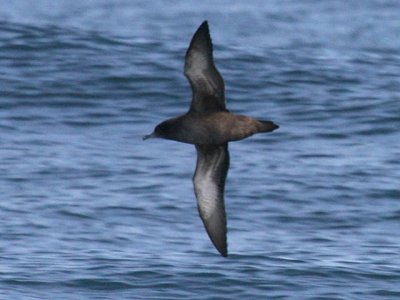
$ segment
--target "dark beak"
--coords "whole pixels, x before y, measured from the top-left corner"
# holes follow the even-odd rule
[[[152,134],[146,135],[141,139],[146,140],[148,139],[157,137],[154,131]]]

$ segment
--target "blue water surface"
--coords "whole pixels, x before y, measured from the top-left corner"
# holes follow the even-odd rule
[[[361,1],[226,1],[78,1],[0,1],[0,299],[400,299],[400,79],[400,29],[398,21],[400,2],[371,0]],[[220,257],[209,240],[198,215],[191,181],[196,161],[194,146],[163,140],[141,141],[158,122],[185,112],[189,107],[191,91],[183,72],[184,55],[193,33],[205,18],[209,21],[216,63],[225,80],[228,107],[233,112],[271,120],[280,125],[279,130],[230,144],[231,164],[226,187],[230,257]]]

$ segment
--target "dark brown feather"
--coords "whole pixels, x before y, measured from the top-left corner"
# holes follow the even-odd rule
[[[227,244],[227,227],[224,200],[224,190],[226,178],[229,167],[229,153],[227,143],[220,145],[196,145],[197,155],[197,164],[195,173],[193,178],[194,188],[198,206],[199,213],[208,234],[212,242],[218,251],[225,257],[228,255]]]
[[[185,67],[184,72],[191,85],[193,95],[192,96],[192,102],[190,108],[190,112],[202,113],[214,111],[225,111],[226,109],[224,91],[224,82],[213,61],[213,48],[211,40],[207,21],[205,21],[197,30],[192,39],[185,58]]]

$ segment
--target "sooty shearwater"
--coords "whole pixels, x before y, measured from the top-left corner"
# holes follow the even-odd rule
[[[259,132],[271,132],[279,127],[271,121],[257,120],[247,116],[231,114],[226,107],[224,92],[224,82],[213,61],[213,49],[207,21],[204,21],[194,35],[186,54],[184,72],[190,83],[192,90],[192,101],[189,111],[185,114],[165,121],[156,126],[152,134],[146,135],[143,139],[158,137],[195,145],[197,152],[197,164],[193,180],[199,213],[208,234],[212,242],[221,255],[225,257],[228,255],[227,242],[227,226],[224,199],[224,187],[229,165],[229,159],[228,142],[240,140]]]

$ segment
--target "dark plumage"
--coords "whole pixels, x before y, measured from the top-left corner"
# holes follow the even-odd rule
[[[261,121],[245,116],[232,114],[226,108],[224,92],[224,82],[213,61],[213,49],[207,21],[204,21],[194,35],[186,54],[184,72],[190,83],[193,93],[191,105],[189,111],[184,115],[167,120],[157,125],[153,133],[142,138],[158,137],[196,145],[197,155],[197,165],[193,180],[195,193],[197,200],[199,213],[208,234],[216,249],[224,256],[228,255],[226,235],[227,235],[226,216],[224,204],[224,187],[229,165],[229,159],[228,142],[240,140],[260,132],[271,132],[279,127],[271,121]]]

